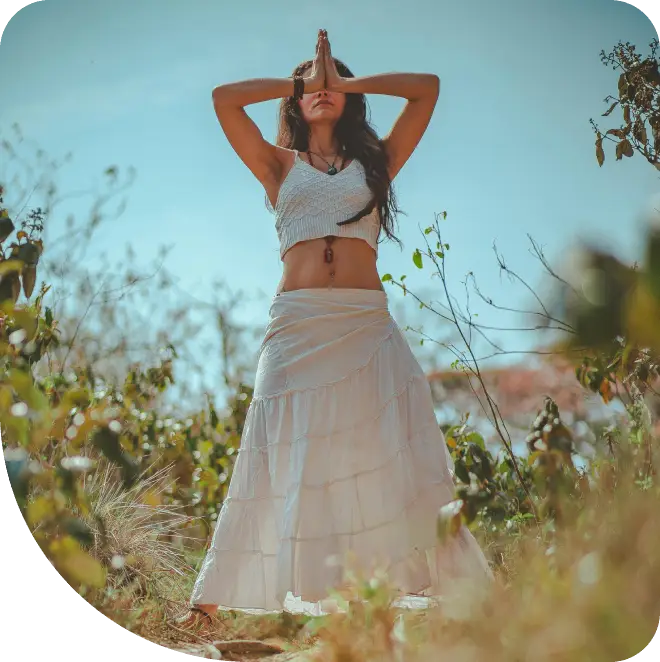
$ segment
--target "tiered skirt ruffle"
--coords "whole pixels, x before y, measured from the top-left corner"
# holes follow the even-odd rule
[[[438,509],[454,498],[451,458],[437,422],[427,379],[388,309],[387,294],[381,290],[343,289],[304,289],[284,293],[273,300],[268,327],[260,350],[254,396],[249,408],[229,489],[218,518],[213,539],[194,588],[192,602],[234,608],[318,612],[318,603],[343,580],[343,565],[350,554],[353,565],[366,572],[385,566],[389,578],[404,594],[439,593],[453,580],[485,578],[491,574],[484,556],[467,528],[451,541],[440,546],[435,533]]]

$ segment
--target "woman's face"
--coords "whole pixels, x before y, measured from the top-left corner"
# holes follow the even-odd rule
[[[346,101],[346,97],[345,93],[322,90],[314,93],[304,94],[302,98],[298,102],[303,118],[309,126],[317,123],[336,123],[342,115]],[[306,71],[303,75],[307,75]]]

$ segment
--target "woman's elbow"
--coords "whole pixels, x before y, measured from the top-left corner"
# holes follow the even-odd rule
[[[213,103],[217,105],[220,101],[222,96],[222,88],[221,86],[217,86],[213,88],[212,93],[212,97]]]
[[[428,74],[429,80],[429,85],[431,89],[436,96],[439,95],[440,89],[440,79],[438,75],[434,74]]]

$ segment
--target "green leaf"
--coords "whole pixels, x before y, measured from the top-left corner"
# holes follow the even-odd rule
[[[47,519],[52,517],[55,513],[55,508],[53,500],[46,496],[40,496],[29,502],[27,506],[27,521],[30,527],[33,529],[42,522]]]
[[[10,274],[14,273],[18,274],[23,268],[23,264],[20,260],[14,259],[10,259],[0,263],[0,277]]]
[[[433,227],[431,225],[424,230],[424,234],[428,235],[429,233],[433,231]]]
[[[64,551],[58,555],[56,566],[63,574],[77,583],[98,588],[104,588],[106,580],[106,570],[100,562],[79,548]]]
[[[417,248],[413,254],[413,261],[416,267],[420,269],[424,268],[423,267],[422,258],[421,252]]]
[[[122,460],[122,450],[120,444],[120,439],[119,434],[111,430],[107,426],[99,429],[94,433],[93,443],[109,460],[118,464],[121,464]]]
[[[38,262],[40,255],[40,250],[37,244],[31,243],[20,244],[17,255],[17,258],[26,264],[34,267]]]
[[[8,380],[22,401],[27,403],[28,407],[35,412],[43,412],[48,410],[49,406],[48,398],[40,389],[36,387],[31,373],[27,373],[17,369],[12,369],[8,374]]]
[[[382,282],[392,281],[392,277],[391,274],[387,273],[386,275],[385,273],[381,279]]]
[[[647,244],[646,257],[646,269],[649,286],[656,299],[660,302],[660,229],[652,232]]]
[[[477,432],[472,432],[467,435],[467,441],[475,444],[483,450],[485,450],[485,442],[482,436]]]
[[[464,483],[469,485],[470,481],[469,474],[465,465],[463,461],[459,461],[455,463],[455,472],[457,477]]]
[[[407,275],[403,275],[400,277],[400,281],[401,281],[405,280],[406,276]]]
[[[437,256],[441,259],[445,258],[444,257],[444,252],[438,251],[436,251],[435,254]]]
[[[75,476],[73,472],[61,466],[56,468],[55,473],[59,480],[62,491],[64,494],[70,497],[74,497],[76,482]]]
[[[63,525],[65,531],[79,542],[84,547],[92,546],[94,542],[94,534],[90,527],[86,523],[79,519],[71,517],[64,520]]]
[[[213,429],[216,429],[219,423],[219,418],[215,409],[212,403],[209,403],[210,415],[210,422]]]
[[[0,304],[7,302],[17,303],[16,302],[20,294],[20,279],[18,273],[15,272],[0,278]]]
[[[121,458],[118,463],[119,464],[123,481],[126,488],[132,487],[138,480],[140,473],[140,465],[138,460],[134,458],[126,452],[122,452]]]
[[[36,266],[31,265],[27,265],[23,270],[21,275],[22,279],[23,289],[25,297],[29,299],[32,295],[36,282],[37,274],[36,270]]]
[[[4,216],[0,218],[0,243],[6,240],[14,230],[16,228],[10,218]],[[1,210],[4,212],[7,210]]]

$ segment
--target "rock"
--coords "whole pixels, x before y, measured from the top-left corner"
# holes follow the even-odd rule
[[[239,654],[251,654],[270,655],[279,654],[285,652],[283,648],[277,645],[257,640],[231,640],[227,641],[214,641],[213,645],[220,653]]]

